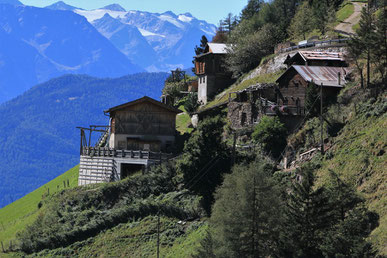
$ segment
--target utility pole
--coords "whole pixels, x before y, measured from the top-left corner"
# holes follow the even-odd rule
[[[233,134],[233,148],[232,161],[232,165],[236,164],[235,163],[236,149],[236,141],[237,137],[236,135],[236,131],[234,131]]]
[[[321,137],[321,153],[322,155],[324,154],[324,150],[323,133],[323,115],[322,117],[323,111],[323,85],[321,82],[320,89],[320,119],[321,133],[320,131]]]
[[[159,258],[159,252],[160,236],[160,217],[158,213],[157,220],[157,258]]]

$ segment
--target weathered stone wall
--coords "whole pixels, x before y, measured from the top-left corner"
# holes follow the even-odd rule
[[[247,126],[253,125],[254,121],[255,118],[256,120],[254,109],[251,103],[247,102],[230,102],[228,105],[228,112],[227,114],[230,125],[232,129],[239,129],[244,127]]]

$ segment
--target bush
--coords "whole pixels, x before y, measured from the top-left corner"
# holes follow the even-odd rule
[[[227,172],[230,168],[230,164],[226,147],[222,140],[224,122],[219,116],[211,118],[206,119],[199,123],[197,130],[193,133],[189,139],[185,144],[182,156],[177,162],[177,171],[179,175],[183,177],[182,180],[186,188],[191,190],[203,197],[204,206],[208,212],[212,201],[212,195],[215,188],[217,186],[221,183],[223,173]]]
[[[197,93],[193,93],[186,96],[186,99],[184,103],[184,107],[187,112],[191,114],[192,113],[196,111],[198,107],[199,106]]]
[[[252,137],[254,141],[262,145],[263,149],[268,153],[271,153],[273,157],[278,158],[286,145],[286,137],[287,131],[283,123],[279,119],[278,117],[272,117],[264,116],[254,130]]]
[[[65,247],[75,242],[82,241],[118,224],[126,222],[132,218],[136,219],[159,213],[166,216],[182,219],[194,219],[200,217],[203,212],[199,205],[199,197],[185,193],[171,194],[177,189],[172,179],[176,175],[172,166],[162,166],[156,167],[148,174],[133,177],[118,182],[77,188],[62,192],[47,200],[41,208],[41,212],[37,220],[18,235],[21,250],[27,253],[34,252],[49,248]]]

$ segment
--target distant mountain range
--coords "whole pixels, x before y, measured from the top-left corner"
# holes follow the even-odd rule
[[[103,114],[103,110],[147,95],[155,99],[159,98],[167,73],[141,73],[113,79],[100,79],[84,75],[66,75],[33,87],[22,95],[0,106],[0,158],[0,207],[5,205],[21,197],[64,172],[79,163],[79,149],[80,133],[76,126],[88,126],[92,124],[108,125],[108,118]]]
[[[127,11],[118,4],[112,4],[96,10],[85,10],[59,2],[43,8],[25,6],[17,0],[0,0],[0,103],[17,96],[37,84],[67,73],[84,74],[100,77],[115,77],[138,72],[148,71],[152,72],[167,71],[179,67],[185,69],[190,68],[195,45],[199,45],[201,36],[205,34],[210,40],[217,30],[215,26],[204,21],[197,19],[188,13],[177,15],[171,12],[166,12],[161,14],[138,11]]]
[[[189,13],[181,14],[177,15],[170,11],[161,14],[139,11],[127,11],[118,4],[113,4],[94,10],[89,10],[73,9],[76,7],[67,7],[67,9],[85,17],[103,35],[112,41],[115,46],[129,58],[132,62],[140,65],[148,71],[167,71],[176,67],[187,68],[192,66],[191,60],[194,54],[194,47],[199,44],[201,36],[204,35],[210,40],[216,33],[216,26],[195,18]]]
[[[134,64],[107,39],[98,32],[87,20],[73,12],[52,10],[27,6],[4,4],[0,4],[0,103],[17,96],[36,84],[67,73],[86,74],[101,77],[116,77],[144,71],[140,66]]]

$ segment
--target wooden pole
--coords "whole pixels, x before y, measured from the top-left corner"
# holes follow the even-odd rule
[[[323,115],[322,117],[323,111],[323,85],[321,82],[320,89],[320,122],[321,130],[320,134],[321,138],[321,154],[324,154],[324,150],[323,133]]]
[[[84,135],[84,130],[83,129],[79,130],[81,131],[80,144],[80,155],[82,155],[83,143],[82,143]]]
[[[91,145],[91,138],[92,132],[92,128],[90,128],[89,135],[88,147],[92,146]]]
[[[160,240],[160,217],[158,213],[157,220],[157,258],[159,258],[160,252],[159,248]]]

